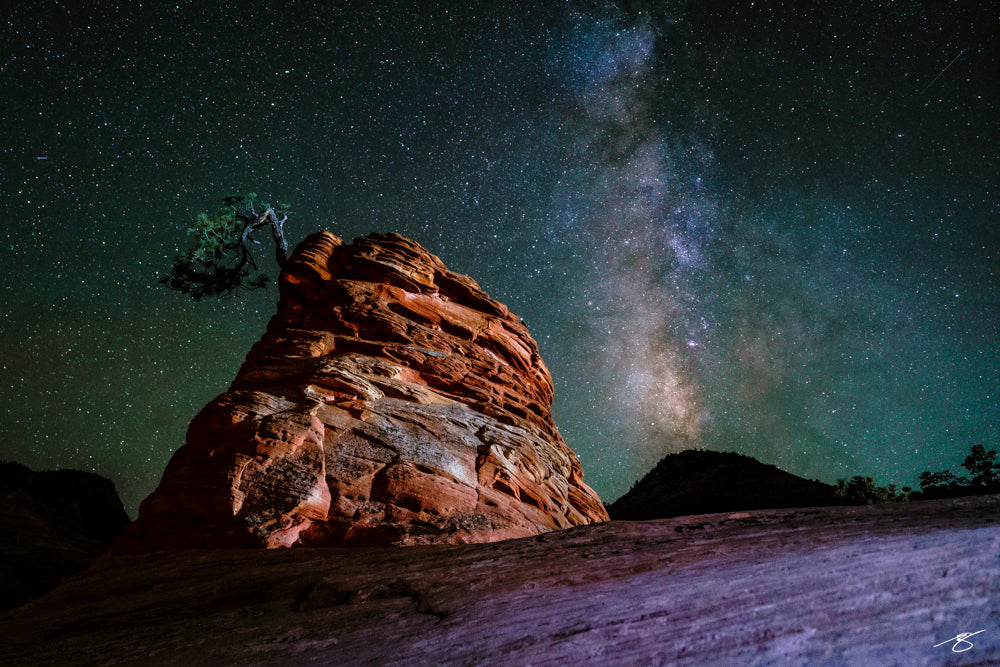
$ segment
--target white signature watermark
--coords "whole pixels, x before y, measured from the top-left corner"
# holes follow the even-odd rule
[[[964,652],[973,648],[974,644],[968,641],[968,638],[984,632],[986,629],[975,632],[963,632],[954,637],[934,645],[935,648],[949,643],[954,642],[951,648],[951,652]]]

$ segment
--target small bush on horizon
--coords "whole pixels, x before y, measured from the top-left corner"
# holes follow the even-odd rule
[[[883,487],[878,486],[872,478],[864,476],[854,476],[849,481],[842,479],[838,480],[834,493],[837,498],[846,505],[868,505],[892,502],[905,502],[909,500],[911,491],[907,486],[900,490],[894,483]]]

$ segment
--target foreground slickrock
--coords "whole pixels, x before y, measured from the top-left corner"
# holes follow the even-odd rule
[[[264,550],[178,550],[111,559],[68,582],[45,597],[0,617],[0,665],[480,665],[752,665],[897,666],[1000,665],[1000,495],[883,506],[818,508],[713,514],[644,522],[610,522],[488,544]],[[983,630],[963,644],[947,640]]]
[[[204,408],[189,427],[186,444],[173,456],[157,490],[141,505],[138,519],[116,548],[121,552],[183,547],[459,543],[520,537],[608,519],[599,497],[584,482],[581,464],[559,435],[551,415],[553,383],[524,324],[503,305],[488,297],[471,278],[453,272],[420,245],[396,234],[370,235],[348,245],[326,231],[309,237],[294,252],[280,278],[281,301],[264,337],[253,347],[229,390]]]

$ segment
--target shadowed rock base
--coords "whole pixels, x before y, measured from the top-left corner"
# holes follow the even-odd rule
[[[112,541],[130,522],[112,482],[95,474],[69,469],[35,472],[18,463],[0,462],[0,533],[4,536],[0,546],[0,610],[12,609],[55,588],[63,577],[85,570],[108,549]]]
[[[0,665],[194,664],[439,665],[887,665],[1000,665],[1000,495],[885,506],[753,511],[642,522],[613,522],[491,544],[418,546],[407,548],[175,551],[115,559],[13,613],[0,616]],[[950,638],[983,630],[966,653],[952,653]]]

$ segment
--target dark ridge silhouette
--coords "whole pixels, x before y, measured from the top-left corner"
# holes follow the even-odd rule
[[[819,506],[839,504],[834,494],[834,487],[814,480],[805,479],[737,453],[696,450],[689,450],[666,456],[624,495],[607,508],[613,520],[649,520],[688,515],[747,510]]]
[[[112,482],[96,474],[73,470],[34,472],[19,463],[0,462],[0,533],[5,537],[0,544],[0,610],[14,608],[55,588],[64,577],[84,570],[106,551],[112,541],[130,522]]]

